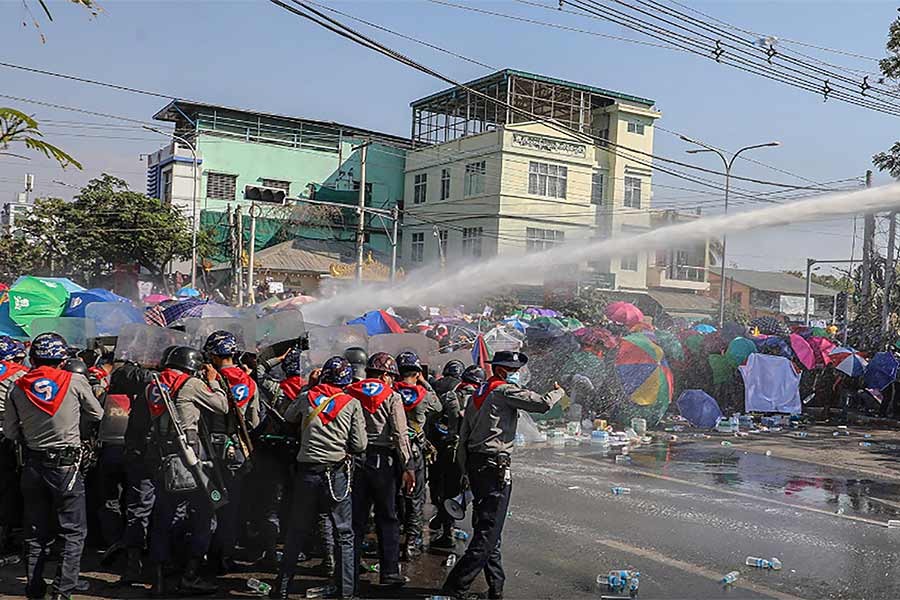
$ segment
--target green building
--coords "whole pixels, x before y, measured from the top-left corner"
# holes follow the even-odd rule
[[[246,218],[253,203],[258,207],[256,250],[289,240],[315,248],[320,247],[347,257],[353,254],[358,215],[354,207],[346,209],[315,205],[297,200],[308,199],[323,200],[355,207],[358,203],[360,179],[360,143],[369,142],[366,163],[367,206],[390,209],[403,200],[405,156],[411,142],[405,138],[337,123],[277,115],[199,103],[175,100],[156,113],[153,119],[174,123],[176,140],[148,156],[147,194],[179,205],[190,219],[196,210],[201,228],[213,227],[220,237],[222,253],[216,258],[224,259],[227,253],[228,208],[241,207]],[[385,261],[391,254],[390,222],[371,215],[366,221],[366,251]],[[249,241],[249,218],[244,219],[244,238]],[[195,177],[191,144],[197,153],[197,173]],[[192,188],[196,193],[196,208]]]

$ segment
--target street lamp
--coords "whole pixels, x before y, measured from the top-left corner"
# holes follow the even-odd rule
[[[192,252],[191,263],[191,288],[197,289],[196,281],[197,265],[197,231],[198,227],[197,204],[197,188],[198,160],[195,146],[185,138],[172,133],[166,133],[158,129],[144,125],[144,129],[157,133],[164,136],[169,136],[188,147],[193,157],[193,174],[192,197],[192,224],[191,247]]]
[[[780,146],[780,142],[776,141],[742,147],[732,155],[730,160],[723,151],[681,134],[680,139],[686,142],[701,146],[701,149],[686,150],[690,154],[710,152],[714,153],[722,159],[725,170],[725,182],[724,211],[727,215],[730,186],[730,176],[732,167],[735,160],[744,151],[760,148]],[[722,240],[719,310],[719,328],[724,324],[725,297],[726,241],[726,235],[723,233]]]

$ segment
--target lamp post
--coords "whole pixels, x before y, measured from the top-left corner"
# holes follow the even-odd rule
[[[197,258],[197,231],[198,227],[197,208],[197,188],[198,160],[195,146],[185,138],[172,133],[166,133],[158,129],[144,125],[142,128],[165,136],[169,136],[188,147],[193,157],[192,207],[191,261],[191,287],[196,290]]]
[[[753,149],[779,146],[780,142],[776,141],[746,146],[739,149],[729,159],[723,151],[696,140],[682,135],[681,139],[686,142],[701,146],[701,149],[686,150],[686,153],[693,154],[711,152],[719,156],[723,162],[725,171],[724,211],[727,215],[730,186],[730,176],[733,163],[738,156],[745,151]],[[726,235],[722,235],[722,248],[720,280],[719,317],[718,322],[720,328],[724,322],[725,298],[726,241]]]

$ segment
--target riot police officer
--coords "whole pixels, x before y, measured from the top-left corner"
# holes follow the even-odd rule
[[[466,367],[461,377],[461,382],[456,391],[460,407],[461,417],[463,416],[473,394],[484,382],[486,375],[483,369],[476,365]]]
[[[456,545],[452,535],[453,520],[443,506],[444,500],[458,494],[460,474],[455,458],[456,444],[458,440],[460,413],[459,398],[456,391],[461,384],[465,366],[460,360],[451,360],[444,366],[441,377],[432,385],[441,405],[441,412],[432,414],[426,422],[426,437],[436,450],[435,459],[428,469],[430,497],[436,513],[430,528],[441,530],[441,535],[430,543],[433,548],[451,549]]]
[[[0,554],[4,551],[7,538],[11,529],[21,524],[22,506],[21,494],[18,483],[19,469],[17,463],[15,446],[12,441],[0,435]],[[5,335],[0,337],[0,434],[3,430],[4,404],[11,386],[28,370],[23,364],[26,354],[24,344]]]
[[[146,395],[152,419],[150,446],[160,452],[160,465],[165,456],[180,455],[175,438],[176,433],[171,419],[177,419],[197,457],[206,456],[200,436],[202,409],[218,416],[228,413],[228,401],[218,381],[218,375],[211,365],[203,364],[201,353],[189,347],[177,347],[168,352],[159,379],[159,386],[154,382],[147,387]],[[180,529],[189,534],[188,555],[179,590],[183,595],[215,592],[216,586],[201,579],[199,572],[202,561],[208,550],[213,526],[213,509],[202,489],[179,493],[166,490],[166,472],[159,470],[156,484],[157,496],[150,539],[150,555],[156,566],[152,591],[155,596],[166,596],[166,588],[163,567],[172,558],[172,542]],[[162,398],[163,390],[171,396],[177,414],[170,415]],[[195,375],[204,368],[203,380]]]
[[[395,389],[401,396],[406,414],[416,484],[412,490],[402,493],[401,501],[402,523],[407,538],[402,552],[406,560],[411,560],[421,552],[422,542],[422,525],[426,491],[425,476],[427,442],[425,438],[425,426],[429,415],[439,413],[442,407],[435,393],[424,377],[424,370],[418,356],[413,352],[408,351],[398,354],[396,361],[401,378],[395,384]]]
[[[365,423],[359,402],[344,392],[343,387],[353,382],[353,371],[349,362],[342,357],[332,357],[323,365],[316,384],[301,395],[286,411],[285,417],[288,422],[299,423],[301,430],[301,447],[297,456],[298,470],[296,487],[304,492],[294,495],[290,526],[273,596],[286,600],[301,548],[310,546],[310,540],[317,528],[318,515],[325,513],[333,530],[336,597],[349,598],[354,595],[356,575],[355,571],[353,519],[350,494],[352,463],[352,455],[363,452],[367,445]]]
[[[519,410],[542,413],[549,411],[564,395],[563,389],[556,383],[552,391],[543,396],[519,386],[519,369],[527,363],[527,356],[521,352],[498,351],[491,361],[493,376],[483,383],[473,395],[465,411],[457,453],[460,464],[467,474],[474,497],[473,537],[464,555],[449,574],[443,586],[444,592],[455,597],[464,596],[479,573],[484,572],[487,581],[489,598],[502,598],[505,579],[501,558],[501,535],[507,513],[511,491],[510,456],[516,431]]]
[[[368,359],[365,379],[346,388],[346,392],[358,400],[363,408],[368,444],[365,454],[358,460],[354,471],[352,496],[355,561],[355,567],[357,574],[361,563],[362,544],[366,531],[370,512],[373,506],[380,553],[380,582],[384,585],[404,585],[407,579],[400,574],[399,555],[400,551],[399,524],[396,504],[398,488],[401,482],[404,490],[411,492],[415,485],[414,466],[412,462],[406,417],[401,396],[393,390],[393,384],[400,376],[395,359],[385,352],[378,352]]]
[[[54,597],[69,598],[77,586],[86,531],[86,516],[84,482],[79,470],[82,452],[79,427],[81,419],[96,422],[102,417],[102,409],[85,377],[58,368],[68,355],[66,340],[56,333],[45,333],[34,338],[30,352],[32,369],[20,377],[10,391],[4,417],[4,436],[24,444],[24,466],[21,478],[21,486],[24,502],[25,555],[27,580],[26,595],[30,598],[42,598],[46,592],[42,571],[55,531],[61,539],[63,547],[55,581]]]
[[[368,360],[368,354],[365,349],[358,347],[350,347],[345,350],[344,357],[350,364],[353,369],[353,377],[354,381],[361,381],[366,378],[366,367]]]

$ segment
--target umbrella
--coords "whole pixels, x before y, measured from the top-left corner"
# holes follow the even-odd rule
[[[723,354],[727,349],[727,343],[717,332],[702,336],[702,345],[703,351],[707,354]]]
[[[779,356],[791,359],[794,357],[794,353],[786,339],[773,335],[770,336],[757,338],[755,341],[760,352],[765,354]]]
[[[799,361],[806,369],[810,370],[815,368],[816,362],[815,354],[812,348],[804,338],[797,334],[790,334],[789,339],[791,348]]]
[[[565,329],[572,331],[583,328],[584,326],[580,321],[574,318],[570,317],[560,317],[558,319]]]
[[[836,347],[830,351],[829,356],[832,365],[838,370],[852,377],[856,377],[862,375],[867,365],[867,361],[857,352],[851,348],[845,347]]]
[[[714,333],[718,330],[714,326],[707,324],[701,324],[694,325],[693,329],[699,333],[705,335]]]
[[[822,337],[810,337],[807,341],[813,351],[818,366],[826,366],[832,363],[829,355],[830,351],[837,347],[835,344],[826,338]]]
[[[105,302],[116,302],[131,303],[128,299],[117,295],[107,290],[98,288],[82,291],[72,292],[67,305],[63,313],[64,317],[86,317],[85,310],[88,305],[92,303]]]
[[[167,326],[186,318],[201,318],[203,315],[203,311],[208,302],[204,300],[194,298],[192,299],[187,299],[175,302],[167,306],[161,306],[161,315]]]
[[[144,297],[142,300],[145,304],[152,305],[160,303],[171,299],[171,297],[163,294],[152,294]]]
[[[768,335],[780,335],[787,336],[790,332],[787,326],[777,318],[769,316],[762,317],[759,317],[750,321],[750,329],[757,328],[761,334]]]
[[[491,372],[489,363],[490,359],[490,353],[483,334],[479,334],[472,350],[472,364],[481,367],[487,375]]]
[[[687,349],[690,354],[699,355],[703,352],[703,336],[699,334],[691,335],[685,338],[682,345]]]
[[[13,287],[14,287],[24,280],[27,279],[36,279],[61,286],[64,289],[69,293],[80,291],[85,291],[85,288],[67,278],[49,277],[41,277],[21,276],[14,282]]]
[[[61,315],[69,297],[69,293],[60,282],[34,277],[20,277],[9,291],[10,308],[9,312],[11,319],[26,331],[30,332],[30,324],[35,318],[50,317],[57,317]]]
[[[721,335],[727,342],[739,337],[746,337],[748,333],[746,326],[734,321],[729,321],[724,323],[720,330]]]
[[[180,298],[196,298],[201,295],[199,291],[194,288],[188,287],[183,287],[176,292],[176,296]]]
[[[382,310],[366,312],[363,316],[347,322],[348,325],[363,325],[366,329],[367,334],[370,336],[382,334],[400,333],[404,333],[404,330],[393,316]]]
[[[672,374],[665,359],[662,349],[642,334],[632,334],[622,339],[615,361],[616,371],[631,402],[643,406],[669,404],[673,388]]]
[[[622,301],[618,301],[609,304],[606,308],[605,314],[612,322],[630,327],[644,320],[644,314],[633,304]]]
[[[737,337],[730,342],[725,354],[731,361],[736,366],[743,364],[751,354],[757,352],[757,347],[754,342],[744,337]]]
[[[732,380],[732,376],[736,366],[730,358],[725,355],[719,354],[711,354],[707,356],[707,361],[710,366],[712,374],[712,381],[714,385],[720,385],[728,383]]]
[[[522,320],[516,317],[502,320],[503,323],[511,326],[519,331],[524,333],[527,328],[529,324]]]
[[[867,389],[883,390],[896,380],[897,373],[900,363],[892,353],[888,352],[878,352],[869,362],[865,372],[864,381]]]
[[[645,333],[654,331],[654,327],[650,324],[645,322],[639,322],[630,327],[630,333]]]
[[[551,309],[547,309],[539,307],[532,307],[524,309],[525,314],[532,315],[539,317],[558,317],[561,315],[556,311]]]
[[[680,414],[696,427],[711,428],[715,426],[722,413],[716,400],[702,390],[696,389],[685,390],[676,401]]]
[[[669,331],[664,330],[660,330],[655,332],[657,343],[662,349],[667,359],[677,361],[683,360],[685,354],[682,344],[676,335]]]
[[[25,340],[30,336],[16,323],[11,320],[9,313],[10,306],[9,302],[0,303],[0,335],[7,335],[16,339]]]
[[[316,301],[316,298],[310,296],[300,295],[294,297],[279,301],[270,307],[273,310],[283,310],[297,308],[303,305],[311,303]]]
[[[604,349],[612,349],[616,347],[618,343],[618,339],[607,329],[600,327],[581,328],[572,333],[584,347],[597,351],[602,351]]]
[[[543,327],[547,329],[568,329],[561,320],[555,317],[540,316],[532,320],[529,325],[535,327]]]

